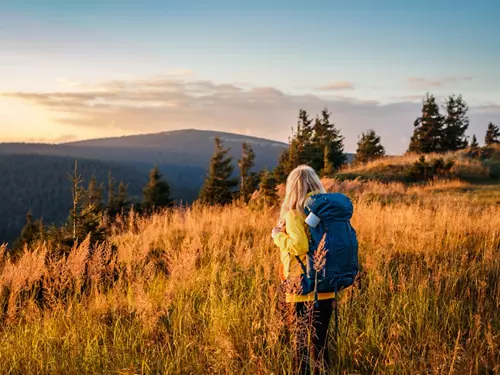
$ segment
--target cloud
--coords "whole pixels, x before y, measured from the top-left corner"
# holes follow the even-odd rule
[[[177,68],[168,72],[167,74],[173,76],[193,76],[194,74],[194,72],[192,70],[183,68]]]
[[[440,79],[428,79],[421,77],[412,77],[408,78],[408,82],[409,82],[411,86],[423,87],[427,87],[431,86],[434,87],[438,87],[446,85],[452,83],[457,83],[467,81],[472,81],[474,77],[467,76],[469,77],[447,77]]]
[[[340,82],[332,82],[315,88],[316,91],[332,91],[347,90],[345,89],[350,90],[354,89],[354,84],[350,82],[342,81],[338,81]]]
[[[83,133],[81,128],[88,129],[91,134],[108,134],[115,131],[119,134],[141,133],[190,128],[230,131],[237,129],[261,137],[286,141],[290,135],[290,128],[296,124],[298,111],[301,107],[314,116],[326,106],[332,113],[331,118],[337,125],[346,139],[346,151],[355,151],[358,134],[370,128],[375,129],[381,136],[384,144],[389,153],[405,152],[405,146],[400,140],[409,138],[413,130],[413,123],[421,110],[421,101],[415,101],[417,97],[402,97],[389,104],[382,104],[373,100],[363,100],[341,96],[321,97],[311,94],[290,94],[273,87],[256,87],[232,83],[220,84],[210,81],[155,77],[146,79],[108,81],[90,85],[85,83],[85,88],[78,91],[67,91],[44,93],[10,92],[1,95],[24,100],[51,111],[55,122],[65,125],[68,133]],[[489,121],[500,121],[500,109],[495,109],[493,102],[487,108],[471,108],[471,123],[477,123],[480,130],[474,131],[480,135]]]
[[[402,101],[400,100],[407,101],[417,101],[421,102],[425,97],[425,95],[415,94],[417,95],[409,95],[393,96],[389,97],[389,99],[393,100]]]
[[[82,82],[81,81],[73,80],[68,78],[62,77],[58,77],[60,78],[56,78],[56,83],[60,86],[66,88],[78,88],[82,86]]]
[[[416,85],[433,86],[441,86],[445,83],[442,81],[432,80],[428,80],[424,78],[416,77],[412,77],[407,80],[411,83],[410,84]]]
[[[24,140],[24,142],[31,143],[47,143],[51,144],[66,143],[78,140],[78,137],[75,135],[66,134],[68,135],[63,135],[52,138],[40,137],[28,137],[28,138]]]

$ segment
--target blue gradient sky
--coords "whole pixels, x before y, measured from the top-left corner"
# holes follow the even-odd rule
[[[303,98],[306,108],[312,95],[316,101],[312,109],[326,105],[335,108],[333,118],[349,139],[348,148],[354,148],[358,131],[373,127],[386,135],[389,150],[400,152],[418,113],[419,97],[430,91],[440,98],[453,93],[462,93],[471,106],[472,131],[477,131],[480,139],[488,121],[499,121],[500,85],[500,22],[500,3],[493,1],[386,1],[280,1],[104,1],[88,0],[84,2],[5,0],[0,4],[0,91],[9,95],[0,98],[0,140],[17,140],[83,138],[187,127],[217,128],[285,140]],[[89,86],[113,80],[132,82],[166,75],[182,81],[209,81],[215,84],[230,84],[246,90],[257,87],[272,87],[285,95],[291,115],[285,115],[283,106],[258,111],[262,117],[256,117],[242,129],[234,127],[235,118],[218,115],[217,122],[202,123],[203,111],[175,113],[175,122],[147,124],[150,114],[144,113],[144,125],[138,117],[133,124],[121,127],[115,124],[125,117],[118,107],[114,124],[99,124],[100,117],[92,114],[92,124],[80,121],[75,124],[57,119],[62,109],[16,94],[37,93],[54,93],[89,90]],[[397,105],[417,110],[401,118],[390,111]],[[362,106],[376,104],[372,126],[369,112],[360,119],[358,113],[371,110]],[[265,116],[273,119],[277,131],[271,133]],[[231,104],[225,101],[223,106],[209,109],[218,112]],[[245,108],[240,108],[237,115],[245,117]],[[391,128],[400,130],[393,140]],[[248,113],[255,115],[255,108],[247,108]],[[329,85],[331,90],[317,89]]]

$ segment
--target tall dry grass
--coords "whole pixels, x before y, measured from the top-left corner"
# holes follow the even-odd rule
[[[377,159],[364,164],[355,164],[347,165],[336,175],[340,178],[357,176],[370,179],[374,178],[389,181],[405,181],[410,167],[422,156],[414,153],[398,156],[389,156]],[[453,166],[450,171],[450,177],[468,180],[481,180],[488,179],[491,175],[492,166],[477,159],[472,158],[463,152],[452,152],[443,154],[433,153],[424,155],[427,161],[434,159],[443,158],[444,162],[453,161]]]
[[[177,209],[146,219],[135,217],[117,226],[110,242],[91,249],[86,241],[75,247],[68,258],[53,259],[43,244],[28,250],[16,264],[0,258],[0,374],[73,374],[92,373],[125,374],[287,374],[291,372],[291,346],[285,332],[278,275],[279,254],[270,237],[270,228],[275,224],[276,212],[252,210],[244,207],[209,208],[196,206],[188,209]],[[416,200],[394,199],[389,202],[366,199],[367,191],[353,194],[356,213],[352,223],[358,232],[362,267],[366,274],[361,287],[343,294],[339,304],[340,322],[338,340],[329,346],[335,363],[331,373],[394,373],[472,374],[500,372],[500,206],[480,204],[469,196],[420,193]]]

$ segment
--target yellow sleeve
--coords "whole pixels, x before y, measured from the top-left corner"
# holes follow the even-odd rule
[[[290,211],[286,216],[286,233],[278,233],[274,238],[275,244],[283,251],[295,256],[306,254],[308,252],[309,248],[308,238],[302,216],[296,212]]]

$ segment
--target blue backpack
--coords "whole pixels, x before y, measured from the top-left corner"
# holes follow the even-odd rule
[[[355,231],[350,224],[353,212],[353,205],[351,201],[346,195],[338,193],[315,194],[307,199],[305,207],[306,221],[309,227],[310,232],[309,251],[307,255],[307,264],[305,264],[297,257],[303,271],[301,279],[302,289],[301,294],[305,295],[314,292],[317,301],[317,293],[337,292],[350,286],[354,283],[359,270],[358,255],[358,243]],[[326,252],[324,265],[320,270],[315,270],[314,263],[316,252],[323,237],[325,238],[324,248]]]

